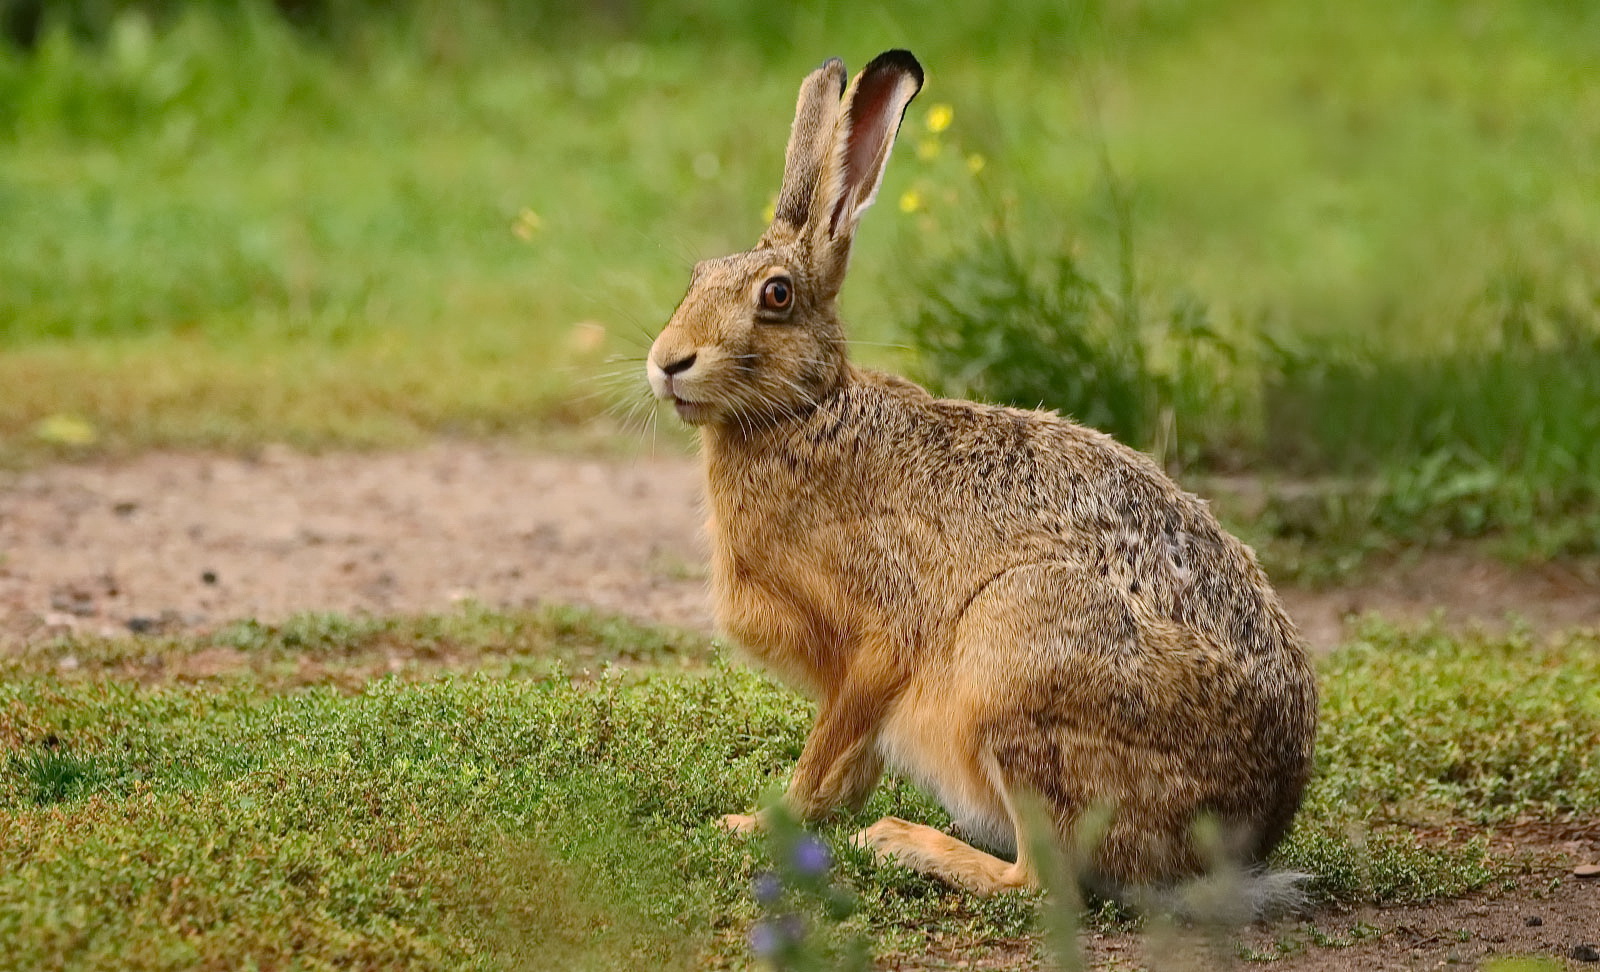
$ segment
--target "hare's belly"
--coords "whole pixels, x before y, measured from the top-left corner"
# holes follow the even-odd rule
[[[950,814],[962,835],[991,850],[1014,851],[1015,833],[985,755],[980,751],[972,728],[976,722],[963,712],[959,694],[931,692],[914,684],[897,702],[879,729],[878,749],[888,765],[931,793]]]

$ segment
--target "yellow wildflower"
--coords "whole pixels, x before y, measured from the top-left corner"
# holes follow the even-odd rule
[[[984,156],[977,153],[973,153],[968,156],[966,160],[966,165],[970,174],[976,175],[982,171],[986,164],[986,160]]]
[[[924,137],[918,141],[916,152],[918,159],[925,161],[932,160],[938,156],[942,146],[938,139],[930,137]]]
[[[94,444],[98,438],[97,429],[89,421],[75,414],[56,413],[39,420],[33,427],[33,435],[40,440],[52,444],[66,446],[86,446]]]
[[[762,218],[763,222],[770,223],[775,219],[776,212],[775,207],[775,200],[767,203],[762,212]]]
[[[899,199],[899,209],[904,213],[913,213],[919,210],[922,206],[922,199],[920,193],[913,189],[904,192]]]
[[[542,221],[538,214],[529,208],[524,207],[519,212],[512,226],[513,233],[521,240],[528,241],[538,232],[542,225]]]
[[[953,120],[953,109],[949,104],[939,103],[932,106],[927,115],[926,124],[928,131],[937,134],[947,129]]]

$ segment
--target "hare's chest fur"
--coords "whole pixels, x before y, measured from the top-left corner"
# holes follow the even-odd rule
[[[714,513],[706,526],[711,546],[713,605],[718,627],[781,677],[815,697],[821,697],[842,678],[844,665],[865,631],[882,627],[873,618],[873,608],[852,595],[827,550],[837,541],[829,527],[819,526],[798,535],[773,534],[728,523]]]

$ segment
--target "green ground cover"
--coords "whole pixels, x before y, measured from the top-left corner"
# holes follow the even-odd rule
[[[445,617],[376,621],[310,615],[276,626],[243,623],[202,639],[61,640],[6,657],[0,701],[0,966],[19,968],[166,968],[274,966],[294,956],[302,967],[516,968],[559,960],[572,968],[684,967],[707,960],[743,964],[745,932],[758,915],[749,882],[769,861],[767,848],[713,828],[715,815],[748,807],[781,782],[796,756],[811,712],[797,697],[722,658],[707,641],[574,610],[507,615],[471,609]],[[1374,627],[1321,664],[1326,703],[1315,780],[1297,829],[1277,863],[1316,872],[1320,900],[1419,900],[1491,884],[1512,874],[1517,862],[1489,858],[1481,835],[1518,815],[1591,815],[1600,810],[1600,710],[1592,691],[1600,666],[1594,638],[1457,637]],[[885,812],[941,823],[942,813],[908,783],[888,781],[863,814],[820,831],[838,859],[833,878],[859,905],[834,937],[864,936],[880,955],[1036,940],[1037,898],[975,899],[892,867],[875,866],[843,843],[850,830]],[[411,660],[398,675],[377,675],[397,653]],[[1109,911],[1092,920],[1124,927]]]

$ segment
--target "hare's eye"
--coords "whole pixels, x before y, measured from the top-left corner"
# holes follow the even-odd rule
[[[793,301],[793,288],[791,283],[787,278],[775,277],[766,281],[761,289],[760,300],[763,309],[771,311],[783,311],[789,309]]]

